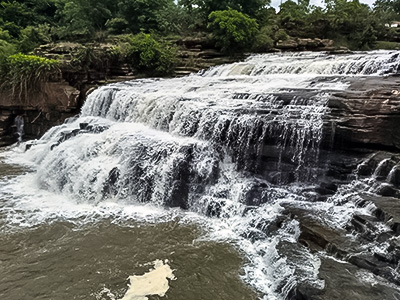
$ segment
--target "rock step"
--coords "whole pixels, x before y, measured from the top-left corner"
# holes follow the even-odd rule
[[[393,232],[396,236],[400,235],[400,199],[392,197],[362,195],[362,198],[367,201],[372,202],[376,207],[374,213],[378,220],[385,223]]]
[[[396,284],[400,284],[400,274],[396,271],[397,265],[400,259],[400,240],[394,239],[396,232],[389,228],[385,231],[385,227],[382,220],[388,220],[378,215],[374,216],[364,215],[355,215],[345,229],[333,229],[314,218],[308,209],[304,208],[294,207],[289,204],[284,204],[285,210],[285,214],[288,214],[299,221],[301,232],[299,238],[299,242],[315,253],[323,251],[328,255],[347,262],[361,269],[366,270],[391,282]],[[376,240],[387,246],[380,249],[370,249],[370,243]],[[349,236],[347,232],[355,232],[359,234]],[[393,220],[392,215],[389,220]]]
[[[390,300],[400,299],[400,291],[392,286],[387,282],[379,277],[367,271],[360,270],[358,267],[350,263],[336,260],[331,258],[320,256],[321,264],[319,271],[319,278],[325,281],[325,289],[319,294],[310,296],[307,290],[301,286],[298,288],[299,294],[303,294],[308,296],[307,298],[298,298],[296,299],[319,300],[345,300],[349,299],[354,300],[381,300],[385,299]]]

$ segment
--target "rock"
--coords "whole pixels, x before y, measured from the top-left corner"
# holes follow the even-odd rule
[[[398,191],[391,186],[391,185],[384,183],[380,185],[376,192],[379,195],[387,197],[395,197],[397,194],[398,196]]]
[[[280,50],[299,51],[299,50],[316,51],[332,51],[339,50],[341,51],[348,50],[347,48],[341,49],[333,47],[333,40],[325,39],[322,40],[317,38],[312,39],[310,38],[290,38],[284,41],[283,40],[277,41],[276,48]]]
[[[391,170],[388,176],[388,182],[391,184],[396,185],[394,186],[399,187],[400,185],[400,165],[398,164]]]
[[[338,261],[328,257],[320,257],[321,263],[319,276],[325,283],[325,287],[323,291],[316,295],[310,295],[309,300],[323,300],[342,299],[363,300],[367,299],[371,300],[392,299],[400,298],[400,294],[397,289],[393,287],[387,282],[367,271],[362,271],[350,263],[342,261]],[[365,281],[361,278],[371,278],[371,281]]]
[[[398,124],[400,124],[400,95],[391,92],[400,84],[400,80],[397,77],[375,78],[371,76],[349,81],[350,85],[346,91],[336,93],[328,100],[328,105],[331,110],[330,117],[325,119],[325,129],[324,138],[327,144],[333,139],[333,149],[339,150],[362,149],[400,150],[400,133],[397,129]],[[362,170],[365,175],[367,170]]]
[[[277,42],[275,47],[278,49],[283,49],[287,50],[289,49],[293,50],[298,48],[299,45],[296,40],[292,39],[289,39],[284,41],[280,40]]]

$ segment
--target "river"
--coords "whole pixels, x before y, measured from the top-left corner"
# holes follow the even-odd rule
[[[331,179],[328,171],[332,158],[326,144],[331,138],[323,131],[330,108],[326,105],[333,94],[348,89],[350,79],[372,76],[381,77],[396,73],[400,63],[399,52],[379,51],[338,56],[323,53],[298,53],[255,55],[242,62],[212,68],[196,75],[172,79],[145,79],[99,87],[88,97],[79,116],[49,130],[40,140],[15,145],[0,152],[0,266],[1,270],[0,299],[122,299],[133,281],[157,267],[156,260],[171,268],[173,275],[166,278],[168,286],[164,296],[170,299],[334,299],[351,295],[356,299],[396,299],[398,294],[397,271],[392,265],[386,266],[394,276],[382,274],[361,267],[337,249],[331,252],[314,239],[312,244],[303,241],[308,222],[315,222],[327,232],[345,240],[339,242],[358,254],[381,249],[383,243],[376,239],[366,242],[349,226],[355,216],[373,216],[372,203],[360,205],[360,194],[366,191],[374,178],[359,178],[356,166],[350,175],[331,188],[324,182]],[[152,291],[128,299],[161,299],[165,293]],[[379,223],[380,232],[390,231],[386,225]],[[329,193],[319,193],[321,182]],[[363,154],[357,162],[362,163],[367,156]]]

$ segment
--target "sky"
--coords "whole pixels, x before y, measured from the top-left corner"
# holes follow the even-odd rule
[[[281,0],[271,0],[271,6],[275,7],[273,8],[278,8],[281,2]],[[310,4],[317,5],[318,5],[322,6],[323,0],[310,0]],[[371,6],[376,1],[374,0],[360,0],[361,3],[365,3]],[[282,0],[283,2],[286,0]]]

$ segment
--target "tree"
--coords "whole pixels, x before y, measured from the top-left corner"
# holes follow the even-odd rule
[[[344,0],[326,0],[327,9],[326,10],[327,19],[329,20],[332,34],[331,38],[337,39],[340,38],[347,40],[348,46],[353,49],[367,49],[372,48],[376,40],[376,21],[368,5],[360,3],[359,0],[354,0],[350,1]]]
[[[192,16],[196,19],[200,26],[207,24],[207,20],[210,13],[217,11],[232,9],[248,15],[252,17],[256,17],[258,12],[270,4],[270,0],[221,0],[217,1],[213,0],[179,0],[179,5],[183,6],[188,12]]]
[[[139,0],[135,1],[129,0],[120,0],[118,4],[120,17],[126,20],[131,33],[135,34],[140,32],[161,31],[167,26],[173,25],[173,12],[171,12],[176,6],[173,0]],[[165,14],[166,10],[169,14]]]
[[[58,32],[61,38],[75,38],[80,37],[87,38],[92,36],[97,31],[106,30],[106,22],[113,17],[117,9],[117,1],[105,0],[100,1],[94,0],[76,0],[72,1],[68,0],[61,0],[57,2],[57,11],[56,13],[58,20],[60,26]]]
[[[237,52],[242,52],[251,48],[254,38],[258,31],[258,25],[255,19],[250,18],[249,16],[234,10],[215,11],[210,14],[208,27],[211,32],[212,36],[216,43],[216,47],[220,48],[224,52],[232,53]]]

